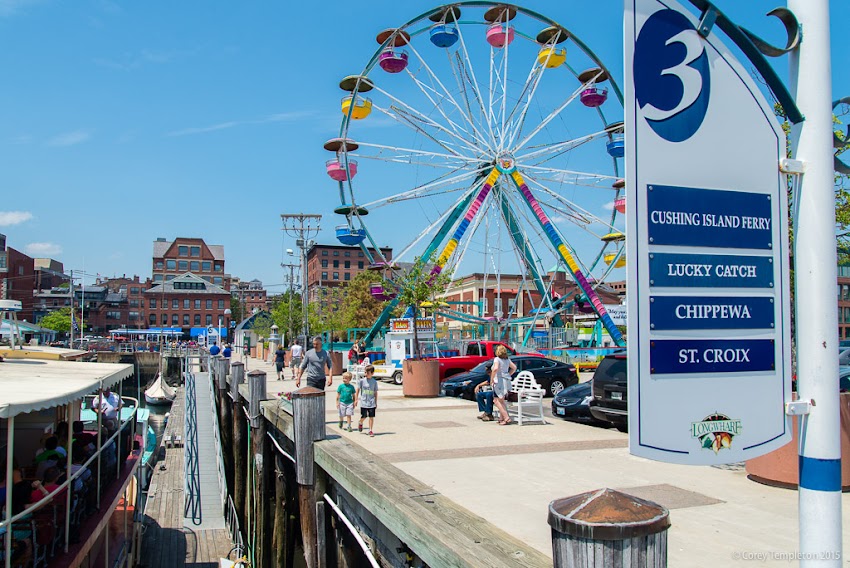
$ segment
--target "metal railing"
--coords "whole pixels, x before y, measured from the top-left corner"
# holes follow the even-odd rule
[[[185,468],[184,491],[185,498],[184,509],[184,518],[190,519],[194,525],[201,525],[203,518],[203,513],[201,505],[201,495],[198,446],[196,387],[195,375],[186,369],[184,373],[185,383],[185,404],[184,427],[185,439],[184,452]],[[180,364],[185,364],[188,370],[188,359]]]
[[[226,517],[226,503],[228,498],[227,491],[225,467],[223,458],[222,443],[219,420],[219,415],[216,396],[211,396],[211,404],[213,416],[213,428],[215,451],[216,451],[217,471],[222,509]],[[215,392],[217,388],[216,383],[217,378],[212,368],[208,374],[210,384],[211,392]],[[208,357],[207,367],[210,368],[209,358]]]

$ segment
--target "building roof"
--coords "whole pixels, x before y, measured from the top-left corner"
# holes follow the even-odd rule
[[[104,301],[108,303],[117,303],[122,302],[127,300],[127,295],[123,293],[107,292],[106,296]]]
[[[244,330],[249,330],[254,328],[254,324],[259,316],[267,317],[272,319],[272,314],[267,311],[259,311],[244,319],[236,326],[234,334]]]
[[[187,272],[172,279],[156,285],[144,291],[144,293],[153,295],[158,294],[180,293],[181,294],[219,294],[231,296],[231,294],[223,288],[204,279],[190,272]],[[205,287],[198,289],[191,289],[175,288],[174,283],[202,283]]]
[[[77,362],[15,359],[9,359],[2,363],[3,372],[0,376],[0,390],[3,394],[3,399],[0,403],[0,418],[6,419],[23,413],[55,407],[81,398],[86,395],[95,393],[101,388],[111,387],[123,379],[133,375],[133,365],[124,364],[90,363]]]
[[[168,250],[174,243],[176,241],[156,240],[153,244],[153,257],[158,258],[163,257]],[[192,239],[199,241],[205,245],[216,260],[225,261],[224,250],[224,245],[211,245],[206,243],[201,239]]]

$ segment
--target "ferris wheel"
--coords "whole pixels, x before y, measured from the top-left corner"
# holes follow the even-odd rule
[[[458,269],[469,250],[497,252],[512,258],[540,299],[538,310],[557,315],[566,300],[553,293],[549,265],[565,267],[580,290],[580,302],[595,313],[617,345],[624,340],[594,289],[625,262],[622,221],[624,206],[621,162],[624,154],[622,93],[602,61],[569,29],[540,14],[512,5],[470,1],[438,7],[377,35],[378,48],[361,71],[340,80],[342,120],[338,136],[323,145],[334,156],[326,162],[326,173],[338,184],[340,205],[334,210],[345,222],[337,228],[337,238],[344,244],[360,246],[373,270],[392,271],[400,261],[432,262],[432,274]],[[406,235],[406,246],[392,259],[386,258],[377,240],[388,235]],[[377,289],[372,294],[391,301],[367,338],[369,342],[397,305],[393,290]]]

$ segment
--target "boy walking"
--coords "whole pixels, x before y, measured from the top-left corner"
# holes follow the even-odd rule
[[[348,432],[352,432],[352,419],[354,408],[355,387],[351,385],[352,373],[346,371],[342,376],[343,383],[338,386],[337,393],[337,405],[339,412],[339,428],[343,429],[344,420],[347,422],[347,428]]]
[[[358,386],[355,400],[359,401],[361,412],[361,417],[359,421],[358,429],[362,434],[364,420],[368,417],[368,433],[370,437],[374,437],[373,428],[378,396],[378,384],[376,380],[373,376],[375,368],[371,365],[368,365],[365,370],[365,378],[358,380]]]

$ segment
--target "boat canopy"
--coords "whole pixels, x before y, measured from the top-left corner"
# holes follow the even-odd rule
[[[133,365],[124,364],[72,362],[68,361],[30,360],[7,359],[3,364],[3,371],[0,375],[0,391],[3,395],[0,405],[0,418],[7,419],[16,415],[54,407],[79,399],[88,394],[96,393],[99,389],[111,387],[134,373]]]

